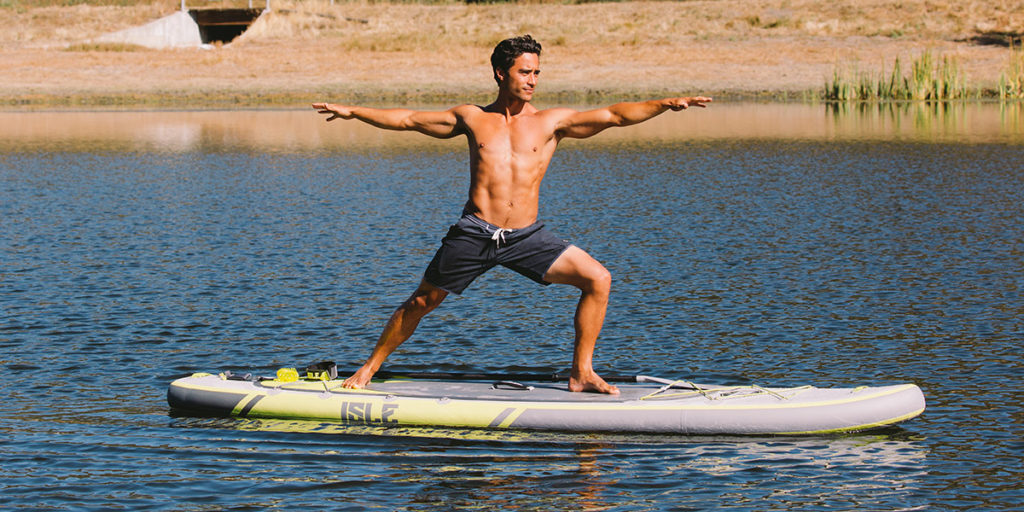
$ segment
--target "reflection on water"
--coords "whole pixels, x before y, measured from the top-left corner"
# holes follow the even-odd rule
[[[925,475],[921,465],[926,455],[920,444],[898,430],[886,435],[859,435],[813,438],[652,436],[627,434],[523,433],[463,429],[387,428],[325,424],[316,421],[182,418],[172,426],[182,429],[193,428],[234,429],[247,432],[302,433],[277,449],[294,459],[298,454],[355,457],[350,446],[357,443],[371,451],[379,476],[423,487],[417,493],[424,507],[476,506],[487,509],[520,508],[528,510],[597,509],[646,509],[645,502],[656,501],[655,510],[666,507],[702,509],[738,493],[746,496],[755,510],[781,510],[800,505],[809,479],[828,479],[810,484],[821,489],[814,499],[826,499],[831,503],[862,502],[864,494],[877,493],[886,499],[914,503]],[[324,444],[338,442],[332,435],[344,435],[347,450],[339,451]],[[869,469],[871,479],[850,479],[843,475]],[[296,480],[298,485],[305,476],[279,476],[282,481]]]
[[[981,104],[949,102],[883,102],[879,103],[832,103],[825,105],[825,110],[839,137],[850,136],[866,138],[897,138],[931,140],[946,140],[964,142],[1020,142],[1024,135],[1024,102]]]
[[[6,508],[190,510],[318,507],[345,510],[707,510],[1017,510],[1024,499],[1020,464],[1024,257],[1024,164],[1020,105],[867,106],[848,111],[822,105],[714,105],[708,109],[666,114],[649,123],[562,145],[542,189],[542,214],[551,229],[601,258],[614,276],[614,291],[596,362],[611,373],[646,374],[708,382],[835,386],[916,381],[930,401],[926,414],[896,429],[866,435],[802,438],[726,438],[502,432],[455,429],[380,429],[309,422],[169,416],[165,396],[169,381],[197,370],[245,369],[260,373],[329,358],[350,369],[361,362],[393,307],[411,292],[440,237],[461,209],[466,185],[464,142],[372,130],[353,124],[326,123],[312,111],[0,113],[0,369],[0,459],[0,486]],[[394,370],[553,373],[569,366],[575,292],[561,287],[537,287],[500,268],[484,276],[463,296],[449,299],[389,361]]]
[[[141,148],[174,151],[219,147],[246,148],[259,151],[298,151],[319,148],[347,148],[355,150],[373,147],[403,148],[422,145],[422,139],[398,133],[377,130],[361,123],[337,121],[326,123],[311,110],[256,110],[232,112],[216,111],[172,112],[0,112],[0,147],[70,148],[95,146],[137,150]],[[770,138],[824,140],[900,140],[1020,143],[1024,138],[1024,103],[992,104],[971,103],[933,104],[910,102],[873,104],[712,104],[709,108],[662,115],[649,122],[622,130],[609,130],[597,137],[604,140],[633,140],[640,139],[677,140]]]

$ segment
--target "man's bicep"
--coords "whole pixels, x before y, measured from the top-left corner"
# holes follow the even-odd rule
[[[434,137],[443,138],[452,137],[461,134],[461,125],[459,118],[454,109],[438,112],[416,112],[410,115],[407,120],[409,128]]]
[[[574,112],[568,115],[559,122],[556,132],[562,137],[579,138],[589,137],[598,133],[607,128],[615,125],[615,117],[611,111],[607,108],[579,112]]]

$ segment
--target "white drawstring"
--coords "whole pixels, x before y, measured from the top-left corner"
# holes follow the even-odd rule
[[[499,228],[492,234],[491,239],[496,242],[496,247],[500,248],[500,245],[505,242],[505,238],[504,234],[513,230],[508,230],[501,228]]]
[[[506,243],[505,236],[506,233],[512,233],[518,230],[513,229],[506,229],[498,227],[495,227],[496,230],[491,234],[491,240],[495,241],[497,248],[500,248],[501,244]],[[473,223],[481,227],[488,231],[493,226],[474,216],[467,216],[467,218]]]

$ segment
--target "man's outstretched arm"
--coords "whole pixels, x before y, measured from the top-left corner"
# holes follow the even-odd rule
[[[331,121],[338,119],[356,119],[379,128],[393,130],[406,130],[415,131],[438,138],[450,138],[462,133],[458,117],[454,109],[438,112],[428,112],[403,109],[380,109],[365,107],[350,106],[328,103],[315,103],[311,106],[322,114],[331,114],[326,120]]]
[[[648,120],[668,110],[678,111],[692,106],[703,107],[713,99],[709,97],[697,96],[699,97],[685,97],[669,98],[639,102],[620,103],[607,107],[589,111],[577,112],[561,120],[556,128],[556,132],[560,137],[583,138],[592,136],[610,127],[627,126]]]

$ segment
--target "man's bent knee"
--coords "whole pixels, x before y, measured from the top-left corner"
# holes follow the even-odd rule
[[[447,295],[447,292],[428,283],[423,282],[417,290],[402,304],[400,308],[415,314],[418,316],[423,316],[429,313],[441,304]]]
[[[609,271],[599,262],[584,252],[576,265],[575,270],[577,276],[575,285],[586,293],[605,295],[609,294],[611,289],[612,277]]]
[[[585,293],[601,294],[606,295],[610,292],[612,278],[608,270],[599,262],[582,250],[572,246],[552,265],[545,277],[548,282],[560,284],[568,284],[576,287]]]
[[[596,294],[606,295],[610,294],[612,279],[610,272],[599,264],[599,269],[596,269],[592,274],[588,276],[588,289],[583,290]]]

